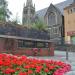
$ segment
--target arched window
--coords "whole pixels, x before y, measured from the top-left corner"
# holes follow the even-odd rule
[[[56,14],[52,12],[48,15],[48,25],[55,25],[56,23],[56,18],[57,20],[56,15]]]

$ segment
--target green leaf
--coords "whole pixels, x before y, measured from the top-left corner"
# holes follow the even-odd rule
[[[18,75],[20,73],[18,72],[19,71],[15,72],[16,73],[12,75]]]
[[[0,75],[3,75],[3,72],[0,71]]]
[[[8,4],[6,0],[0,0],[0,20],[5,21],[6,21],[6,18],[9,18],[11,14],[12,13],[8,10],[10,9],[7,9]]]

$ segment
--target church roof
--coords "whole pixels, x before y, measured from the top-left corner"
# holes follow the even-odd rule
[[[50,10],[48,9],[54,8],[56,10],[62,15],[59,9],[60,8],[58,8],[54,5],[52,4],[51,3],[49,7],[48,7],[46,12],[44,16],[45,16],[47,12],[53,12]]]
[[[64,1],[60,3],[53,5],[59,9],[62,15],[65,13],[63,12],[64,8],[68,6],[73,3],[73,0],[68,0]],[[36,14],[39,14],[37,15],[43,19],[44,19],[44,17],[45,13],[46,14],[48,8],[49,7],[45,8],[36,12]]]

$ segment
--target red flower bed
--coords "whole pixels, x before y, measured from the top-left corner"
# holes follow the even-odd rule
[[[65,75],[63,74],[71,70],[71,66],[70,65],[60,61],[46,60],[40,60],[36,59],[28,58],[25,56],[20,56],[20,57],[8,54],[0,54],[0,75]]]

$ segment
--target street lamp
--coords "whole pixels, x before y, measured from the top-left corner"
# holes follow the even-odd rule
[[[69,45],[72,43],[69,41],[66,42],[66,48],[67,46],[66,51],[66,60],[69,60],[69,52],[68,54]]]

